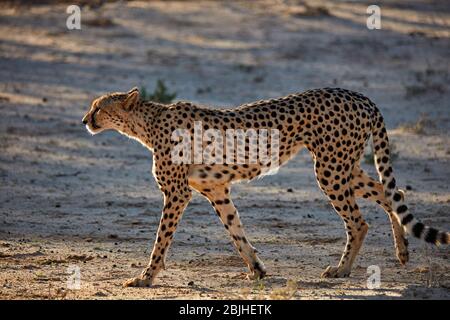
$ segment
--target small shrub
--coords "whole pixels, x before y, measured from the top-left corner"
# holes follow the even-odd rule
[[[170,104],[176,97],[176,92],[174,92],[170,93],[167,88],[163,80],[158,79],[157,82],[156,86],[152,94],[148,93],[145,87],[141,87],[140,93],[143,100],[148,100],[165,104]]]
[[[401,131],[414,133],[415,134],[422,134],[422,135],[427,133],[427,129],[431,129],[436,128],[436,125],[434,121],[430,119],[424,114],[422,114],[416,122],[408,123],[398,126]]]
[[[367,147],[370,148],[369,152],[364,154],[364,163],[371,165],[375,165],[374,156],[374,152],[372,143],[368,143]],[[390,158],[391,162],[393,162],[397,159],[399,155],[396,149],[396,145],[391,141],[389,145],[390,154]]]

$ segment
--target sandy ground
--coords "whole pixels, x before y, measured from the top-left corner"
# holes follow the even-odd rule
[[[397,157],[394,163],[395,174],[400,186],[409,186],[407,200],[414,214],[428,224],[450,230],[450,103],[450,6],[443,1],[386,1],[382,6],[382,30],[369,31],[366,27],[366,6],[360,2],[313,1],[313,5],[328,9],[315,15],[294,1],[260,1],[251,2],[113,2],[102,6],[82,8],[82,30],[66,30],[66,3],[35,6],[2,4],[0,11],[0,299],[120,299],[125,298],[154,299],[203,298],[364,299],[429,298],[450,299],[449,248],[432,248],[410,238],[410,263],[402,268],[396,260],[387,216],[381,209],[363,201],[359,202],[371,228],[349,279],[319,279],[325,266],[337,263],[345,242],[344,226],[316,185],[309,154],[302,152],[277,174],[246,184],[234,185],[233,195],[248,234],[268,269],[269,277],[259,282],[244,280],[245,267],[231,244],[226,232],[206,200],[196,194],[186,211],[167,260],[167,269],[161,272],[153,289],[122,288],[123,281],[140,273],[150,254],[162,205],[162,198],[151,175],[151,154],[137,143],[112,132],[91,137],[80,122],[92,98],[109,91],[124,91],[134,86],[145,86],[151,90],[157,79],[163,79],[180,99],[214,106],[229,106],[318,87],[337,86],[362,92],[378,104],[386,119]],[[381,271],[381,288],[367,289],[367,266],[378,265]],[[67,288],[68,268],[78,267],[81,273],[81,286],[78,291]],[[373,166],[363,163],[364,167],[374,176]]]

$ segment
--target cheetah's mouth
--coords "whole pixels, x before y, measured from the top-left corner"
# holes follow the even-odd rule
[[[100,129],[101,127],[97,125],[96,120],[95,122],[95,117],[96,113],[101,109],[98,108],[96,109],[95,109],[91,116],[91,124],[93,129]]]

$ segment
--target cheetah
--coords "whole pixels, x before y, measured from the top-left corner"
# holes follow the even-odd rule
[[[305,147],[312,155],[317,183],[345,224],[347,239],[343,254],[337,266],[330,266],[322,273],[322,277],[347,277],[369,228],[362,216],[356,200],[361,197],[380,204],[390,219],[397,258],[402,265],[408,261],[407,234],[436,245],[449,243],[449,234],[427,226],[415,219],[404,202],[404,192],[397,187],[392,168],[388,137],[382,114],[371,100],[359,93],[339,88],[314,89],[276,99],[264,100],[227,109],[212,109],[198,106],[189,102],[178,102],[167,105],[141,99],[138,88],[134,88],[127,92],[110,93],[95,99],[82,121],[92,135],[111,129],[138,141],[153,153],[153,175],[163,195],[164,203],[161,217],[149,263],[140,276],[127,280],[123,286],[151,286],[158,272],[165,267],[165,258],[182,215],[192,196],[192,190],[197,191],[209,201],[231,237],[233,243],[249,270],[248,277],[252,280],[266,276],[266,268],[246,235],[237,210],[231,198],[231,184],[240,181],[249,181],[266,173],[270,163],[229,163],[225,161],[216,163],[180,163],[174,161],[172,152],[179,141],[174,141],[172,133],[181,127],[194,135],[194,123],[199,122],[204,130],[214,129],[223,134],[229,129],[276,129],[279,133],[278,140],[272,140],[278,144],[278,161],[277,166],[281,166]],[[359,162],[367,142],[372,135],[375,164],[380,181],[372,178],[361,169]],[[247,147],[244,159],[249,158]],[[199,142],[206,147],[208,142]]]

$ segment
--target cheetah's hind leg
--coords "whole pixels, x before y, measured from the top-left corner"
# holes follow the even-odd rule
[[[377,203],[382,207],[390,219],[394,241],[396,251],[396,255],[400,263],[404,265],[409,261],[408,242],[404,229],[392,211],[389,201],[386,198],[382,184],[369,176],[361,169],[358,167],[354,167],[353,174],[352,185],[354,189],[355,196],[361,198],[361,197]],[[402,196],[403,198],[403,191],[399,190]]]
[[[316,178],[320,187],[330,200],[332,205],[335,210],[345,223],[345,228],[347,236],[346,246],[337,267],[330,266],[322,273],[322,277],[329,278],[346,277],[350,275],[352,265],[361,247],[368,230],[368,226],[361,215],[359,208],[356,202],[350,181],[351,177],[351,171],[336,171],[332,173],[325,166],[317,166],[317,159],[315,165]]]

